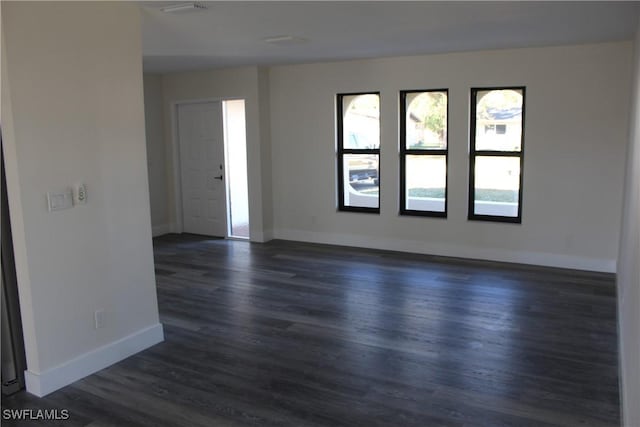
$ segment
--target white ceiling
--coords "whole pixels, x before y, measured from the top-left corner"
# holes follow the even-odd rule
[[[427,2],[417,1],[409,2],[389,1],[361,2],[329,1],[285,2],[266,1],[258,2],[200,2],[207,6],[206,11],[168,14],[161,11],[161,7],[185,2],[154,2],[139,2],[142,10],[144,67],[146,72],[164,72],[237,66],[329,61],[346,59],[491,49],[572,44],[631,39],[637,27],[640,2]],[[269,45],[262,38],[289,35],[306,39],[305,43],[282,45]]]

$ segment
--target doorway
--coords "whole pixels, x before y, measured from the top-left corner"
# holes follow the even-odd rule
[[[249,239],[248,173],[247,164],[246,135],[245,106],[245,100],[228,100],[223,102],[224,133],[227,179],[228,222],[229,226],[228,232],[230,237],[244,239]]]
[[[222,115],[222,102],[207,102],[209,103],[183,104],[178,106],[178,130],[179,134],[183,232],[218,237],[226,237],[227,233],[226,191],[224,183],[224,149]]]
[[[177,124],[180,162],[180,178],[182,225],[182,232],[215,237],[227,237],[243,239],[249,239],[248,171],[247,161],[245,105],[244,99],[177,104]]]
[[[1,215],[0,238],[0,279],[1,319],[0,323],[1,329],[0,337],[1,341],[0,349],[1,357],[1,373],[2,395],[12,394],[24,388],[25,384],[24,373],[26,365],[23,334],[20,311],[20,307],[11,229],[11,224],[9,211],[4,158],[1,146],[1,135],[0,138],[0,187],[1,201],[0,205]]]

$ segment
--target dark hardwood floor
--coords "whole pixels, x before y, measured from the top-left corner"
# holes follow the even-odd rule
[[[23,392],[2,400],[2,408],[69,409],[69,421],[25,423],[3,421],[3,425],[126,426],[508,426],[619,426],[619,407],[615,287],[613,275],[279,241],[264,244],[208,239],[196,236],[168,235],[154,240],[159,306],[167,341],[39,400]]]

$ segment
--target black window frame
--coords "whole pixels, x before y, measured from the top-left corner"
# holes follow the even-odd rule
[[[362,149],[344,148],[344,138],[343,121],[344,117],[343,104],[343,98],[349,96],[372,95],[377,95],[379,100],[379,105],[381,105],[381,98],[379,90],[369,92],[341,93],[336,94],[336,128],[337,152],[338,194],[338,211],[368,213],[380,214],[381,176],[381,160],[380,156],[381,136],[378,144],[378,148],[374,149]],[[349,154],[373,154],[378,156],[378,186],[379,190],[378,197],[378,208],[355,206],[349,206],[344,204],[344,156]]]
[[[437,89],[405,90],[400,91],[400,136],[399,140],[400,144],[400,215],[447,218],[448,208],[448,169],[449,157],[448,153],[449,149],[449,92],[448,88]],[[406,140],[406,113],[407,115],[406,100],[407,94],[418,93],[427,93],[429,92],[445,92],[447,98],[446,149],[407,149]],[[446,173],[445,180],[445,209],[443,212],[439,211],[432,211],[412,210],[406,208],[406,159],[409,155],[432,156],[444,156]]]
[[[470,126],[469,175],[468,202],[468,220],[522,224],[523,188],[525,138],[526,90],[526,86],[505,86],[503,87],[472,87],[470,93]],[[521,136],[521,140],[520,151],[482,150],[476,150],[476,119],[477,97],[479,91],[492,91],[495,90],[514,90],[521,91],[522,95]],[[474,213],[475,203],[475,165],[477,157],[491,157],[518,157],[520,166],[518,197],[518,211],[516,217],[495,215],[477,214]]]

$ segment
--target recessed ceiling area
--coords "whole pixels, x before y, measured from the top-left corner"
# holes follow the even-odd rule
[[[184,13],[165,13],[162,8],[176,3],[155,1],[138,3],[142,11],[144,67],[146,72],[166,72],[251,65],[268,65],[479,50],[603,42],[631,39],[636,28],[640,2],[399,2],[395,1],[357,2],[330,1],[306,2],[198,2],[207,8]],[[266,38],[291,37],[301,43],[265,43]]]

